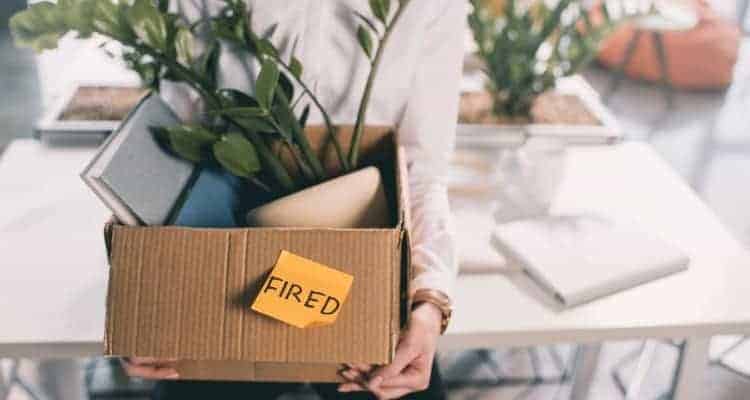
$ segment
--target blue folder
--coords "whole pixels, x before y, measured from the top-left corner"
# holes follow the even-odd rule
[[[199,166],[194,182],[183,196],[183,201],[176,211],[173,220],[172,225],[202,228],[227,228],[238,227],[236,215],[240,205],[240,196],[244,183],[241,179],[217,168],[205,166]]]

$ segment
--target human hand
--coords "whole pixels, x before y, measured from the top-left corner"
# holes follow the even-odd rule
[[[175,367],[176,359],[157,359],[150,357],[133,357],[131,358],[124,358],[121,360],[124,368],[127,374],[132,377],[138,377],[151,380],[174,379],[178,379],[179,375]]]
[[[370,390],[379,400],[387,400],[400,398],[408,394],[424,390],[429,386],[431,373],[437,345],[437,341],[441,330],[442,314],[438,307],[429,303],[422,303],[415,308],[410,315],[409,323],[398,344],[393,362],[389,365],[376,368],[366,365],[350,365],[340,373],[348,381],[339,386],[339,391],[343,392],[362,391]]]

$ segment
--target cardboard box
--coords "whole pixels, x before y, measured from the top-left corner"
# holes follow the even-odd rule
[[[406,287],[409,279],[408,202],[405,157],[390,128],[369,128],[364,137],[362,149],[364,159],[381,167],[389,199],[395,211],[390,229],[350,229],[264,228],[202,229],[175,227],[132,227],[109,223],[105,235],[110,257],[110,276],[106,312],[105,354],[113,356],[143,356],[180,359],[177,368],[182,379],[223,380],[332,382],[342,380],[336,375],[342,363],[386,364],[392,360],[407,306]],[[353,275],[354,279],[350,294],[333,325],[300,329],[256,313],[249,308],[262,284],[283,249]],[[331,146],[322,150],[325,134],[320,127],[308,131],[313,145],[325,154],[326,164],[333,169],[336,165]],[[342,141],[349,142],[351,129],[342,129]]]

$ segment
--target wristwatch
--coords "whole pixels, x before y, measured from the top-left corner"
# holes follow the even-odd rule
[[[452,303],[450,299],[446,294],[439,290],[433,289],[418,289],[412,297],[412,307],[415,307],[422,303],[429,303],[434,305],[439,309],[442,314],[441,327],[441,334],[443,334],[446,330],[450,321],[452,313]]]

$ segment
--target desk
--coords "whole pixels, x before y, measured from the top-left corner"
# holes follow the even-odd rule
[[[501,267],[498,273],[460,275],[458,280],[454,320],[439,345],[446,350],[570,342],[594,344],[585,358],[591,367],[595,365],[599,341],[655,337],[688,339],[677,377],[675,399],[700,399],[700,377],[707,360],[708,341],[712,335],[750,333],[750,292],[746,289],[750,278],[750,255],[688,186],[647,144],[627,143],[609,147],[571,148],[565,160],[566,169],[560,191],[553,203],[552,212],[563,214],[598,213],[614,219],[637,223],[641,228],[671,241],[690,255],[691,263],[687,271],[659,280],[568,310],[560,310],[530,295],[522,283],[521,273]],[[584,378],[575,390],[578,398],[585,398],[586,383]],[[487,316],[488,307],[499,311],[493,319]],[[473,232],[476,238],[489,233]]]
[[[107,277],[106,259],[103,238],[103,224],[111,214],[86,187],[78,175],[93,155],[95,148],[66,148],[50,147],[30,139],[12,141],[0,158],[0,289],[0,357],[71,357],[101,353]]]
[[[638,223],[645,229],[672,240],[690,254],[693,260],[688,271],[566,311],[558,311],[533,297],[513,283],[514,272],[461,276],[458,281],[455,318],[440,344],[443,350],[564,342],[593,343],[581,358],[583,366],[596,366],[597,341],[653,337],[687,337],[689,343],[680,369],[676,399],[700,398],[699,379],[685,379],[699,375],[706,362],[708,340],[713,334],[750,333],[750,296],[746,288],[750,278],[750,257],[700,200],[653,150],[645,144],[627,143],[622,145],[571,149],[566,157],[566,174],[552,211],[562,213],[594,212]],[[0,283],[0,315],[4,324],[0,332],[0,356],[27,357],[65,357],[101,354],[106,284],[106,266],[101,230],[108,213],[76,177],[94,149],[56,149],[28,140],[13,142],[0,161],[0,266],[4,275]],[[580,372],[574,395],[583,399],[587,374]],[[486,316],[488,305],[501,312],[494,319]],[[22,173],[18,168],[32,168]]]

